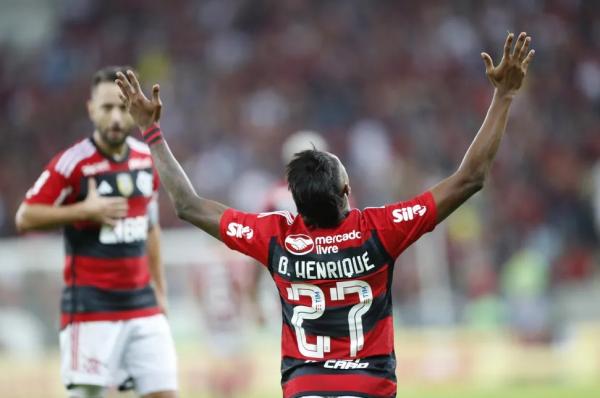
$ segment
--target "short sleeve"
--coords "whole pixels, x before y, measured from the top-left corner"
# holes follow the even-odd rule
[[[158,200],[158,193],[154,192],[147,205],[147,212],[149,224],[149,228],[159,225],[160,215]]]
[[[251,257],[255,259],[264,265],[267,265],[269,252],[269,246],[271,239],[279,234],[281,217],[267,213],[256,214],[243,212],[230,208],[223,213],[220,223],[220,235],[222,240],[228,247]]]
[[[371,230],[376,230],[384,246],[390,255],[395,258],[422,235],[433,230],[436,225],[436,211],[435,202],[430,192],[426,192],[410,200],[387,205],[382,207],[364,209],[363,216],[367,228]]]
[[[55,161],[52,161],[41,174],[31,188],[27,192],[25,198],[25,203],[30,204],[61,205],[67,196],[71,193],[73,189],[67,177],[57,171],[54,166]]]

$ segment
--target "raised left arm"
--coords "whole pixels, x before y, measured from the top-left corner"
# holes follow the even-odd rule
[[[486,67],[486,74],[495,88],[491,104],[481,127],[467,151],[459,167],[455,173],[438,184],[431,189],[437,207],[437,223],[442,221],[471,196],[482,188],[501,141],[506,129],[510,106],[514,97],[520,88],[535,50],[528,51],[531,38],[522,32],[519,37],[512,53],[511,51],[514,34],[510,33],[506,40],[503,57],[498,66],[494,66],[490,56],[486,53],[481,54]]]

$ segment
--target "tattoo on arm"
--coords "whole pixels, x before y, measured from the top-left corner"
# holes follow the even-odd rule
[[[224,205],[198,196],[185,172],[172,153],[165,140],[150,146],[155,165],[160,176],[161,181],[174,205],[178,217],[202,229],[219,240],[220,238],[219,226],[222,214],[228,208]]]

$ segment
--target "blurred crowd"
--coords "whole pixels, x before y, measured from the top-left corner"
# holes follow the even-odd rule
[[[600,2],[579,0],[451,1],[402,1],[210,0],[204,1],[74,0],[58,2],[48,9],[47,32],[26,50],[9,41],[0,44],[0,109],[3,143],[0,147],[0,234],[14,235],[13,215],[25,192],[54,153],[92,132],[85,106],[93,71],[108,64],[134,65],[146,86],[159,81],[164,104],[162,125],[170,145],[200,193],[248,211],[262,210],[268,188],[284,177],[280,146],[292,132],[309,129],[321,133],[348,168],[356,206],[376,205],[416,195],[454,171],[481,124],[493,93],[479,53],[486,50],[498,62],[507,31],[528,31],[537,53],[525,85],[514,103],[506,135],[485,189],[447,221],[445,232],[452,287],[470,303],[461,316],[477,324],[512,321],[533,338],[542,338],[553,318],[544,308],[553,287],[584,283],[598,272],[598,234],[600,223]],[[400,304],[420,287],[409,263],[397,281]],[[162,219],[164,226],[179,225],[165,195],[161,198]],[[495,297],[509,294],[502,310]]]

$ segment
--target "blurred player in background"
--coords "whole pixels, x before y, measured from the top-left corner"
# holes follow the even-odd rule
[[[283,212],[249,214],[198,196],[165,141],[158,123],[162,107],[158,85],[154,85],[151,101],[144,96],[134,73],[119,74],[118,81],[123,97],[149,146],[158,171],[179,217],[202,229],[231,248],[253,257],[267,267],[279,290],[283,313],[282,338],[282,385],[284,398],[327,396],[395,397],[396,393],[395,358],[390,286],[394,261],[407,247],[442,221],[466,200],[482,188],[506,128],[510,106],[523,81],[534,53],[528,49],[532,38],[521,32],[515,46],[513,33],[507,36],[502,61],[495,67],[489,54],[481,53],[487,76],[495,88],[491,104],[485,119],[456,172],[426,192],[408,201],[363,210],[349,209],[350,185],[345,168],[335,155],[317,150],[299,152],[287,166],[287,180],[300,215]]]
[[[95,128],[93,135],[76,143],[54,157],[27,194],[16,215],[16,224],[19,231],[42,230],[64,226],[66,256],[64,272],[65,285],[61,302],[61,328],[60,337],[62,377],[70,398],[103,397],[107,387],[121,385],[125,389],[132,379],[136,391],[145,398],[171,398],[176,396],[176,358],[169,326],[163,313],[166,305],[166,289],[160,253],[160,228],[158,222],[157,192],[159,183],[148,147],[143,143],[129,136],[134,125],[133,120],[119,96],[119,89],[114,80],[123,67],[108,67],[97,72],[93,78],[88,111]]]
[[[304,150],[315,149],[325,152],[329,150],[328,145],[324,138],[316,132],[307,130],[301,130],[289,136],[282,145],[281,156],[284,167],[292,160],[295,154]],[[286,180],[282,179],[267,192],[264,208],[264,212],[279,211],[285,211],[297,213],[296,206]]]
[[[199,299],[202,321],[206,338],[204,342],[207,346],[210,356],[207,360],[209,364],[207,371],[208,375],[207,385],[211,392],[211,397],[226,398],[242,396],[251,384],[254,374],[248,354],[249,333],[250,327],[262,316],[255,301],[256,296],[253,286],[255,280],[256,268],[248,265],[246,259],[217,251],[209,258],[204,258],[195,268],[194,282],[195,292]]]

